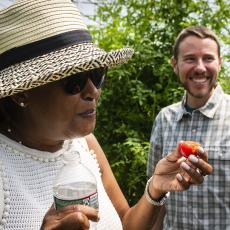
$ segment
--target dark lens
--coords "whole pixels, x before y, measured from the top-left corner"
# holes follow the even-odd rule
[[[71,94],[77,94],[81,92],[84,88],[86,84],[87,80],[87,77],[86,77],[84,72],[80,73],[78,73],[66,78],[64,82],[64,88],[66,93]]]
[[[96,68],[98,69],[93,69],[90,74],[90,78],[94,85],[97,89],[101,88],[104,81],[107,70],[107,68]]]
[[[101,88],[104,81],[105,76],[107,71],[107,68],[98,68],[89,71],[78,73],[75,74],[65,78],[64,80],[63,78],[64,89],[66,93],[74,95],[80,93],[84,88],[87,82],[88,78],[92,81],[94,85],[97,89]]]

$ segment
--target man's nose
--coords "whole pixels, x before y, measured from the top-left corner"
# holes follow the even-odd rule
[[[197,61],[196,70],[198,73],[202,73],[206,71],[206,67],[204,61],[201,59],[200,59]]]

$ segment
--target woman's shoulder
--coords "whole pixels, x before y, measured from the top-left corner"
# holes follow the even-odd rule
[[[95,134],[90,134],[86,136],[85,135],[85,140],[88,146],[89,150],[93,151],[98,162],[102,175],[105,170],[106,172],[106,168],[109,167],[110,167],[106,156],[102,148],[97,140],[97,138],[93,135]]]

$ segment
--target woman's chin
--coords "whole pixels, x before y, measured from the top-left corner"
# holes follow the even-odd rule
[[[85,126],[81,128],[85,128],[84,129],[80,129],[78,128],[76,132],[71,132],[71,136],[68,137],[72,139],[74,138],[81,137],[82,137],[86,136],[90,134],[94,131],[95,125],[91,125],[93,126]]]

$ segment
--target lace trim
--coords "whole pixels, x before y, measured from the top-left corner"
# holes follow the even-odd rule
[[[83,140],[84,141],[86,140],[82,138],[80,139],[78,139],[77,142],[80,146],[84,152],[86,152],[90,153],[90,154],[93,158],[93,159],[95,162],[98,169],[98,171],[100,176],[102,175],[100,167],[98,161],[97,157],[94,150],[93,149],[89,150],[87,147],[89,146],[85,147],[87,146],[83,144]],[[80,155],[81,155],[79,151],[77,151]]]
[[[0,135],[0,145],[4,151],[5,150],[8,153],[13,153],[17,155],[19,155],[26,158],[30,158],[37,161],[44,162],[52,162],[60,160],[61,156],[66,150],[67,149],[70,142],[71,141],[68,141],[64,142],[63,147],[62,149],[58,151],[53,153],[45,151],[40,151],[35,149],[29,148],[21,144],[16,142],[1,134]]]
[[[4,166],[0,161],[0,170],[1,170],[0,174],[2,178],[2,182],[4,197],[4,208],[2,217],[0,221],[0,229],[3,229],[3,227],[6,223],[6,218],[9,214],[10,204],[9,194],[9,190],[8,183],[6,175],[4,171]]]
[[[64,142],[63,147],[62,149],[54,153],[47,152],[29,148],[18,143],[1,134],[0,135],[0,146],[8,153],[13,153],[21,156],[26,158],[30,158],[37,161],[44,162],[52,162],[60,160],[65,152],[72,151],[81,155],[80,151],[77,149],[73,147],[73,141],[68,141]],[[87,148],[88,146],[83,144],[84,138],[79,138],[78,140],[77,138],[77,143],[79,146],[83,151],[83,152],[90,153],[95,161],[100,176],[102,175],[101,172],[97,157],[94,151],[95,150],[90,150]]]
[[[0,147],[1,145],[2,149],[6,149],[4,150],[9,153],[13,153],[17,155],[19,155],[26,158],[30,158],[37,161],[44,162],[53,162],[61,159],[61,157],[62,153],[61,153],[57,156],[46,158],[41,157],[31,154],[25,153],[19,150],[15,149],[12,147],[6,144],[0,143]]]

